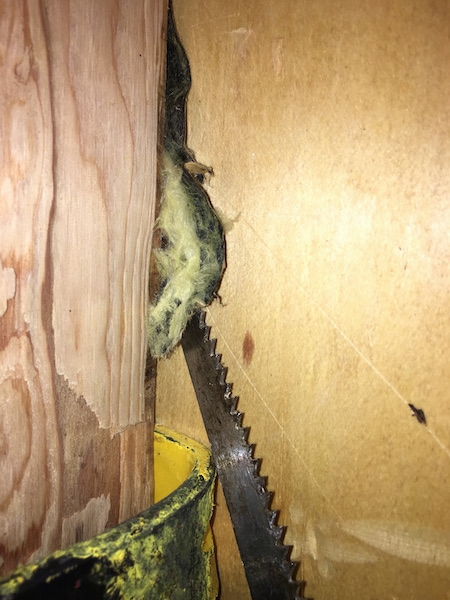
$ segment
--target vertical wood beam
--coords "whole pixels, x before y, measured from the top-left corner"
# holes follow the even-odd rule
[[[166,7],[165,0],[89,2],[7,0],[2,4],[0,23],[1,80],[0,99],[1,170],[0,179],[0,487],[0,573],[92,535],[147,507],[152,497],[151,456],[153,408],[144,392],[146,341],[143,319],[147,299],[149,255],[154,218],[156,179],[157,128]]]

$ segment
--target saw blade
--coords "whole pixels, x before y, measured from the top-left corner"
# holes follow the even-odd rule
[[[299,583],[293,579],[298,565],[290,560],[291,547],[282,544],[285,528],[277,524],[278,513],[270,508],[272,494],[266,490],[266,479],[259,474],[260,461],[253,457],[253,446],[247,442],[249,428],[242,426],[243,414],[237,410],[237,397],[232,395],[232,385],[226,382],[227,369],[221,365],[221,356],[215,353],[216,340],[209,340],[210,329],[205,323],[205,313],[197,310],[185,331],[181,342],[202,415],[226,501],[251,594],[254,600],[301,600]]]

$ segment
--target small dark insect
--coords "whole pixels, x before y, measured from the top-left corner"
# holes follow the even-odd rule
[[[424,411],[421,409],[416,408],[413,404],[408,404],[408,405],[412,411],[413,414],[410,416],[416,417],[419,423],[427,425],[426,418]]]

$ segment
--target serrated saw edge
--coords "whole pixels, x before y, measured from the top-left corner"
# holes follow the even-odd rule
[[[226,501],[250,590],[253,600],[302,600],[300,593],[300,583],[293,578],[299,564],[289,560],[292,548],[282,543],[286,527],[278,526],[278,512],[271,509],[272,494],[266,489],[266,478],[259,474],[260,461],[253,456],[254,446],[248,443],[248,427],[242,427],[243,414],[237,408],[238,398],[232,395],[232,385],[226,382],[227,369],[221,364],[221,356],[215,353],[216,340],[210,340],[210,327],[206,325],[204,311],[197,310],[189,323],[181,342],[202,415]]]

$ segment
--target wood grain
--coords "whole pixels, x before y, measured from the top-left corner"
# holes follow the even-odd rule
[[[237,395],[270,488],[275,490],[274,504],[288,528],[287,543],[294,543],[294,556],[303,560],[300,575],[306,582],[305,595],[319,600],[394,598],[399,600],[448,597],[450,514],[447,509],[450,474],[449,341],[450,263],[449,228],[450,153],[449,6],[445,1],[320,2],[262,2],[182,0],[174,3],[178,27],[191,63],[193,84],[189,100],[189,144],[200,162],[214,167],[209,189],[213,204],[235,223],[227,237],[227,267],[220,292],[223,301],[212,305],[208,319]],[[205,440],[205,433],[180,353],[158,365],[157,417],[159,421]],[[248,598],[239,559],[232,545],[224,506],[218,506],[215,527],[223,599]],[[427,426],[413,418],[408,403],[424,410]]]
[[[11,0],[2,3],[0,25],[1,78],[0,125],[2,144],[0,222],[0,480],[0,572],[5,572],[21,562],[37,559],[58,548],[93,535],[148,506],[152,498],[151,451],[153,425],[152,402],[144,393],[146,341],[142,322],[147,299],[149,255],[154,219],[158,117],[166,2],[105,1],[100,3],[63,1],[17,2]]]

